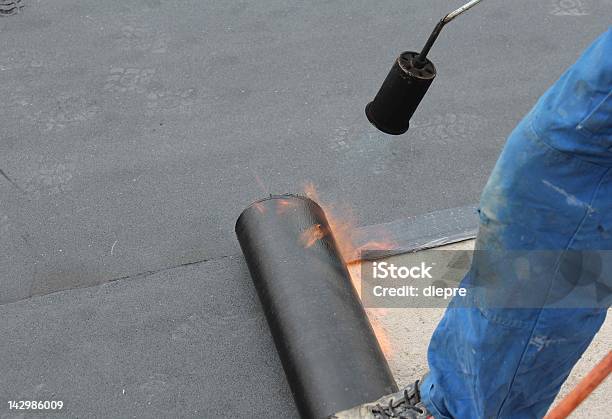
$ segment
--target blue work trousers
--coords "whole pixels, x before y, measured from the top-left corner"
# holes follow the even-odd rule
[[[477,252],[490,252],[508,256],[507,264],[492,256],[473,259],[470,270],[461,283],[470,291],[467,296],[454,298],[430,341],[428,356],[430,372],[421,385],[421,394],[425,404],[436,419],[513,418],[540,418],[544,416],[573,367],[587,348],[604,321],[610,298],[611,270],[612,236],[612,28],[602,34],[541,98],[510,135],[482,194],[479,209],[480,222],[476,245]],[[575,278],[592,269],[599,273],[592,284],[581,284],[581,289],[596,288],[594,293],[580,293],[582,299],[572,305],[572,292],[556,297],[556,304],[549,304],[551,296],[579,281]],[[589,265],[591,258],[584,258],[574,271],[565,269],[569,255],[592,252],[601,255],[595,268]],[[521,280],[507,273],[515,268],[514,251],[526,255],[530,274]],[[542,297],[543,304],[520,306],[519,301],[534,301]],[[493,283],[485,292],[478,286]]]

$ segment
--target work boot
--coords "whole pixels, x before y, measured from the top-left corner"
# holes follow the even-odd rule
[[[421,401],[418,387],[420,382],[418,380],[413,384],[408,386],[399,392],[384,396],[373,402],[367,403],[335,414],[329,417],[329,419],[385,419],[389,418],[408,419],[424,419],[433,418]]]

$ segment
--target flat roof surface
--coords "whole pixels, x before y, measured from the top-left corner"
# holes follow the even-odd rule
[[[0,400],[61,398],[67,403],[66,417],[131,417],[228,415],[291,417],[296,413],[233,232],[234,220],[248,203],[270,193],[301,192],[308,181],[316,185],[323,200],[350,206],[360,226],[475,203],[508,133],[552,82],[609,23],[609,1],[486,1],[446,27],[430,55],[439,74],[413,119],[410,131],[402,137],[387,137],[369,125],[364,112],[400,51],[420,49],[439,18],[462,3],[436,0],[371,2],[367,1],[162,1],[24,0],[19,14],[0,18],[0,336],[0,377]],[[1,419],[14,414],[0,409]]]

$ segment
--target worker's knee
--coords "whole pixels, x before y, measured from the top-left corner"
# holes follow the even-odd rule
[[[598,38],[585,52],[540,99],[531,112],[532,126],[541,140],[558,150],[578,157],[589,162],[612,168],[612,53],[612,28]]]
[[[522,121],[509,138],[487,183],[481,197],[480,208],[480,227],[479,240],[485,249],[498,246],[508,249],[557,249],[566,245],[592,204],[593,193],[606,169],[586,162],[574,156],[553,149],[538,137],[531,126],[531,120],[528,116]]]

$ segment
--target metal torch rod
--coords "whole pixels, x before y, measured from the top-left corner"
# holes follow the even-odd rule
[[[424,65],[426,57],[439,35],[443,27],[458,16],[462,14],[473,7],[477,4],[483,0],[473,0],[453,11],[449,13],[440,20],[434,29],[422,50],[419,55],[415,59],[418,64]]]

